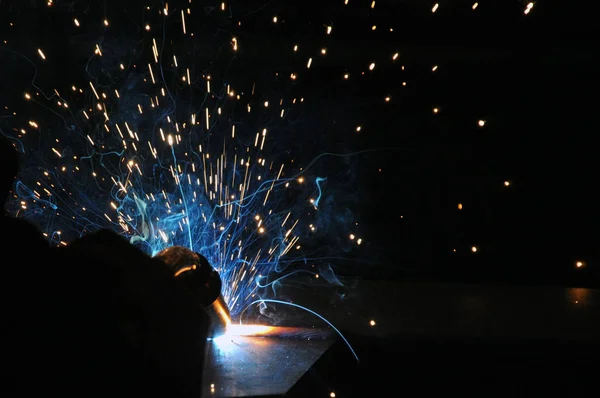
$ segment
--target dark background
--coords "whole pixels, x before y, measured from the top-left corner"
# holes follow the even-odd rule
[[[363,148],[392,147],[404,149],[396,152],[379,151],[362,164],[361,213],[369,257],[381,260],[381,266],[360,269],[372,278],[400,277],[433,278],[458,281],[480,281],[537,284],[596,284],[596,235],[592,224],[598,215],[594,196],[597,173],[591,119],[595,81],[592,75],[594,19],[574,9],[553,8],[550,4],[537,2],[529,16],[523,14],[524,3],[482,4],[473,12],[468,2],[442,2],[434,15],[420,2],[377,2],[376,11],[365,12],[362,4],[348,10],[340,5],[335,27],[342,54],[337,63],[334,55],[331,67],[366,63],[371,54],[400,52],[400,62],[407,67],[402,73],[394,64],[377,65],[385,70],[369,75],[357,86],[331,94],[340,106],[339,119],[366,108],[359,146]],[[586,269],[575,269],[576,260],[586,262]],[[386,94],[393,96],[390,104],[381,101]],[[479,119],[487,121],[483,129],[476,126]],[[431,65],[440,65],[435,73],[430,73]],[[370,31],[370,25],[377,25],[377,33]]]
[[[366,163],[362,207],[370,255],[387,263],[369,273],[376,278],[403,275],[459,281],[482,281],[539,284],[595,284],[596,235],[592,224],[598,217],[593,193],[597,172],[591,124],[594,84],[592,61],[593,20],[573,10],[553,9],[546,3],[537,4],[529,15],[524,15],[519,1],[490,6],[482,3],[474,13],[464,2],[443,3],[434,15],[417,3],[397,2],[367,16],[357,12],[351,16],[347,31],[356,58],[367,52],[397,48],[408,71],[403,75],[393,66],[361,85],[352,96],[354,108],[369,107],[361,146],[404,147],[408,151],[385,155],[378,153]],[[395,28],[393,33],[370,34],[369,25]],[[381,101],[386,89],[394,98],[388,105]],[[575,261],[586,261],[588,268],[575,270]],[[440,65],[434,74],[427,73],[431,65]],[[479,119],[487,120],[483,129],[476,126]],[[399,88],[399,81],[407,81],[407,88]],[[431,111],[434,107],[441,109],[437,115]]]
[[[523,14],[526,2],[481,3],[475,11],[469,1],[442,1],[436,13],[419,1],[377,1],[375,9],[355,0],[345,7],[340,0],[314,8],[300,2],[232,3],[233,19],[244,22],[235,32],[249,45],[239,52],[246,72],[259,80],[277,70],[285,76],[307,58],[306,54],[296,56],[289,51],[294,42],[316,49],[326,46],[329,54],[302,75],[292,93],[311,98],[297,127],[298,134],[311,130],[320,151],[373,151],[353,157],[350,165],[356,186],[355,210],[364,244],[355,261],[350,261],[338,272],[368,278],[410,278],[540,284],[597,285],[597,274],[597,167],[593,110],[596,89],[593,15],[581,8],[537,2],[528,16]],[[50,65],[39,72],[57,83],[70,84],[85,57],[77,52],[77,44],[91,42],[92,36],[73,36],[67,24],[73,17],[67,13],[62,24],[48,18],[45,2],[2,2],[2,35],[11,38],[10,48],[31,55],[36,46],[70,54],[75,61]],[[102,19],[102,12],[114,19],[143,21],[137,2],[129,2],[121,10],[108,3],[73,2],[59,4],[72,14]],[[11,105],[30,82],[31,75],[3,50],[1,106]],[[335,34],[323,39],[324,23],[333,25]],[[19,21],[18,31],[5,26],[9,20]],[[371,60],[379,61],[373,74],[366,69]],[[346,71],[352,75],[350,84],[339,77]],[[395,51],[401,53],[397,62],[387,62]],[[275,26],[269,19],[278,14],[280,22]],[[575,261],[583,261],[586,266],[576,270]],[[482,118],[486,123],[482,129],[476,123]],[[389,94],[393,98],[388,104],[382,99]],[[354,130],[357,125],[364,126],[359,134]]]

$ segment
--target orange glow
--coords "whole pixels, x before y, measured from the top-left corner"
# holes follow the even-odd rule
[[[225,306],[225,302],[221,299],[217,299],[212,305],[211,307],[217,314],[225,323],[226,332],[227,334],[229,330],[231,325],[231,318],[228,310]]]
[[[191,265],[193,266],[184,267],[180,269],[176,272],[174,276],[176,277],[185,272],[196,269],[196,265]]]
[[[272,331],[277,329],[276,327],[264,325],[249,325],[233,324],[229,324],[226,333],[229,336],[262,336],[267,335]]]

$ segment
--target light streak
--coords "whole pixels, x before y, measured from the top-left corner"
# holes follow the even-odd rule
[[[253,305],[258,304],[264,305],[265,303],[269,303],[280,304],[294,307],[300,309],[309,313],[315,316],[324,322],[332,329],[336,332],[348,347],[355,359],[359,362],[359,358],[352,346],[343,334],[329,321],[321,315],[314,311],[306,307],[299,305],[295,303],[289,302],[273,299],[259,299],[261,300],[256,300],[247,305],[249,307]],[[264,334],[268,331],[263,331]]]

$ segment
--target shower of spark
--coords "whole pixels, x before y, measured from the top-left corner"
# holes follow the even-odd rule
[[[25,166],[16,186],[12,211],[40,225],[51,244],[63,245],[84,234],[102,228],[114,229],[151,256],[170,245],[185,246],[205,256],[223,278],[224,297],[234,316],[273,290],[275,281],[300,272],[320,276],[310,248],[303,248],[303,236],[318,235],[327,215],[319,214],[319,205],[326,193],[327,176],[311,174],[311,169],[298,166],[289,147],[303,138],[294,135],[287,119],[305,99],[293,97],[290,89],[298,74],[282,83],[276,92],[228,72],[244,42],[234,36],[207,35],[205,25],[214,12],[221,12],[229,24],[231,8],[223,3],[207,12],[205,7],[194,7],[191,1],[178,8],[174,3],[157,2],[143,10],[143,22],[134,34],[118,31],[123,22],[83,14],[76,15],[58,2],[49,1],[47,14],[67,25],[74,35],[86,25],[93,25],[100,38],[88,46],[89,56],[83,68],[68,64],[73,70],[73,82],[63,87],[41,88],[35,78],[23,97],[27,103],[28,120],[13,131],[19,148],[25,155]],[[62,68],[66,61],[60,55],[41,47],[17,52],[38,73],[49,67]],[[207,43],[219,50],[205,62]],[[360,246],[361,240],[352,235],[347,244]],[[331,35],[332,27],[327,26],[322,35]]]

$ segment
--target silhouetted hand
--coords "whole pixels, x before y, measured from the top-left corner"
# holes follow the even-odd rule
[[[70,291],[81,304],[72,303],[73,314],[86,314],[79,317],[72,327],[77,331],[72,338],[84,347],[88,346],[87,338],[91,338],[99,345],[94,349],[96,358],[90,363],[89,373],[84,372],[92,384],[106,383],[106,377],[97,375],[92,369],[104,368],[103,374],[112,373],[115,381],[127,376],[132,394],[164,392],[168,396],[200,396],[205,346],[208,334],[209,320],[203,308],[196,303],[165,264],[146,255],[114,232],[103,230],[76,240],[66,248],[57,249],[61,260],[76,279]],[[106,389],[107,393],[120,387],[107,384]],[[118,351],[111,347],[122,346]],[[139,371],[132,372],[132,366]],[[87,353],[81,361],[86,361]],[[127,365],[118,365],[117,361]]]
[[[5,380],[2,384],[7,396],[25,396],[58,395],[62,397],[123,396],[199,397],[201,393],[201,380],[209,321],[205,311],[188,293],[165,264],[149,257],[113,232],[103,231],[78,239],[66,248],[50,249],[42,234],[28,221],[0,215],[2,261],[1,296],[3,335],[2,357]],[[18,170],[18,157],[11,143],[0,135],[0,192],[3,205],[8,196]]]

